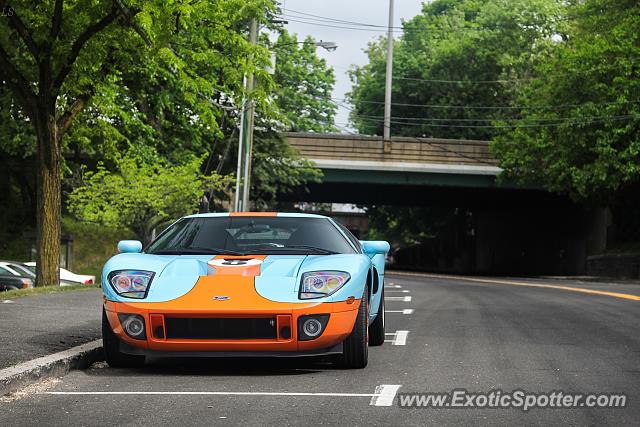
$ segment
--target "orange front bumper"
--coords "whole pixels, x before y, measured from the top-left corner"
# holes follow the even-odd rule
[[[162,312],[152,309],[141,308],[138,303],[134,305],[129,303],[105,302],[105,309],[110,324],[115,334],[124,342],[132,346],[147,350],[168,352],[206,352],[225,351],[276,352],[280,351],[301,352],[333,347],[345,340],[352,331],[354,326],[360,301],[356,300],[349,304],[345,302],[316,304],[315,306],[279,312],[252,314],[248,313],[182,312]],[[276,318],[276,330],[281,331],[283,326],[288,326],[291,332],[290,337],[286,338],[279,333],[275,339],[248,339],[226,340],[196,339],[175,339],[167,338],[164,332],[164,320],[167,315],[174,317],[196,318],[271,317]],[[329,320],[321,336],[312,340],[304,341],[298,340],[298,317],[311,314],[329,314]],[[118,317],[118,313],[137,314],[145,319],[146,339],[140,340],[131,338],[125,333]],[[162,328],[163,333],[158,333],[158,327]]]
[[[353,299],[344,302],[324,303],[316,301],[295,303],[285,303],[270,301],[258,295],[253,284],[253,277],[221,276],[202,276],[192,290],[182,297],[171,301],[158,303],[148,302],[119,302],[105,301],[104,306],[110,324],[114,332],[123,342],[139,349],[151,352],[306,352],[334,347],[346,339],[353,329],[361,300]],[[237,339],[231,340],[209,339],[177,339],[169,337],[164,332],[166,316],[188,318],[275,318],[277,335],[274,339]],[[329,320],[320,337],[306,341],[298,339],[298,317],[312,314],[329,314]],[[145,319],[146,339],[140,340],[131,338],[125,333],[118,317],[118,313],[137,314]],[[222,293],[230,299],[222,301],[212,301],[213,297]],[[284,326],[289,326],[290,336],[286,337],[281,332]],[[158,328],[162,328],[163,333],[159,333]]]

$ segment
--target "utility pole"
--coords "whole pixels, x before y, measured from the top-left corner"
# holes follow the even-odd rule
[[[387,55],[385,87],[384,121],[383,137],[384,141],[389,141],[391,136],[390,134],[391,126],[391,107],[392,85],[393,52],[393,27],[394,23],[393,19],[394,9],[394,0],[389,0],[389,11],[388,32]]]
[[[234,211],[240,212],[249,210],[249,198],[251,182],[251,162],[253,138],[253,128],[255,105],[251,97],[252,92],[254,88],[254,78],[253,74],[249,74],[245,79],[244,83],[245,89],[245,96],[243,100],[239,136],[238,159],[235,196],[234,203]],[[258,23],[256,19],[252,19],[250,26],[250,33],[249,40],[252,45],[257,45],[258,29]]]

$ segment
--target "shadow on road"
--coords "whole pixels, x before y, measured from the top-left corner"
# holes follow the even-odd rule
[[[314,374],[322,371],[335,369],[327,358],[255,358],[150,358],[143,368],[122,369],[110,368],[106,363],[102,362],[93,365],[91,369],[86,371],[87,375],[104,376],[154,376],[174,375],[197,376],[289,376]]]

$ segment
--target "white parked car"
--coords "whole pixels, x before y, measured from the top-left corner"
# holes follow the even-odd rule
[[[95,284],[95,276],[91,275],[84,275],[76,274],[70,271],[60,267],[60,274],[61,286],[67,285],[66,281],[67,282],[75,282],[79,284]],[[35,262],[28,262],[24,264],[35,268],[36,264]]]

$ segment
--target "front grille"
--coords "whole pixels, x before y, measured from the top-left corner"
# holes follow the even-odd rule
[[[165,321],[166,335],[167,339],[209,339],[230,340],[253,339],[277,339],[277,327],[275,318],[188,318],[166,317]]]

